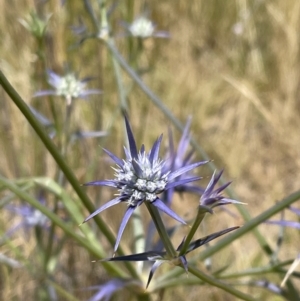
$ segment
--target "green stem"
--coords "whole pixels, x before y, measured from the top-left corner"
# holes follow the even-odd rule
[[[279,263],[275,265],[269,265],[264,267],[260,267],[246,270],[239,272],[234,273],[225,275],[220,275],[213,273],[220,279],[230,279],[253,276],[259,276],[268,274],[272,273],[276,273],[281,275],[285,275],[287,271],[283,269],[284,266],[291,265],[294,260],[292,259]],[[161,289],[170,288],[168,287],[178,286],[179,282],[182,285],[198,285],[204,283],[200,279],[181,277],[179,279],[177,277],[170,279],[156,282],[155,287],[156,291]],[[300,276],[294,273],[293,275],[299,278]]]
[[[251,301],[256,301],[258,300],[254,298],[232,287],[232,286],[222,282],[216,279],[189,265],[189,272],[206,283],[219,288],[229,293],[242,300]]]
[[[143,223],[142,220],[140,207],[137,207],[134,212],[132,218],[133,227],[134,245],[135,246],[134,251],[136,253],[140,253],[145,252],[145,235],[143,227]],[[143,265],[144,262],[140,261],[142,262],[137,262],[137,266],[139,273],[139,275],[142,271]]]
[[[65,99],[66,107],[65,111],[65,115],[63,127],[63,131],[61,134],[62,139],[61,140],[61,155],[65,158],[67,151],[68,146],[70,139],[70,122],[73,103],[72,102],[72,98],[68,99]],[[44,268],[47,269],[47,266],[52,254],[55,230],[55,224],[53,223],[52,222],[49,232],[48,240],[46,249],[45,249]],[[62,186],[64,186],[65,178],[63,173],[61,169],[59,169],[58,172],[58,184]],[[59,206],[59,200],[57,197],[55,200],[55,205],[53,211],[56,214]]]
[[[92,254],[97,258],[102,257],[101,250],[98,249],[95,244],[92,244],[83,237],[75,232],[73,228],[70,227],[56,215],[56,214],[49,210],[44,206],[37,200],[27,193],[23,191],[17,186],[7,179],[6,179],[0,175],[0,184],[4,185],[8,189],[14,193],[20,198],[24,200],[29,204],[38,210],[46,216],[54,223],[64,231],[67,235],[71,237]],[[117,268],[113,265],[108,265],[105,261],[105,268],[113,274],[124,277],[125,275],[121,270]]]
[[[173,246],[172,242],[171,242],[168,234],[162,220],[159,212],[157,208],[146,201],[145,203],[148,210],[156,227],[157,230],[162,241],[167,253],[170,258],[174,258],[177,257],[177,253]]]
[[[198,208],[198,212],[193,225],[188,234],[180,250],[179,256],[185,255],[187,251],[190,243],[193,238],[194,235],[200,224],[204,218],[207,212],[213,213],[211,212],[213,211],[209,208],[205,206],[200,205]]]
[[[35,131],[43,143],[58,165],[84,205],[90,213],[94,212],[95,208],[82,188],[74,174],[65,161],[63,157],[38,121],[36,119],[24,101],[12,86],[6,78],[0,69],[0,83],[3,88],[23,114]],[[112,247],[115,243],[115,237],[107,226],[105,222],[99,216],[95,216],[94,219],[97,225],[103,234],[108,240]],[[135,278],[139,278],[132,264],[126,262],[125,264],[131,275]],[[121,247],[119,247],[118,251],[120,255],[125,255]]]

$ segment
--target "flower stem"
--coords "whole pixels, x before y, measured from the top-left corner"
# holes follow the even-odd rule
[[[232,286],[222,282],[218,280],[189,265],[189,272],[206,283],[219,288],[242,300],[251,301],[256,301],[258,300],[254,298],[232,287]]]
[[[171,259],[177,257],[177,253],[173,246],[165,227],[161,218],[161,216],[157,208],[146,201],[145,203],[148,210],[150,214],[158,232],[161,239],[168,255]]]
[[[200,205],[198,208],[198,212],[193,225],[188,234],[180,250],[179,256],[185,255],[187,251],[190,243],[193,238],[194,235],[200,224],[204,218],[207,212],[212,212],[211,209],[205,206]]]

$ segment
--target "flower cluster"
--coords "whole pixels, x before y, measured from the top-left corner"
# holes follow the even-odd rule
[[[112,187],[118,189],[119,193],[115,198],[103,205],[84,220],[86,222],[101,212],[110,207],[123,202],[127,203],[127,209],[121,223],[117,236],[114,248],[114,252],[116,252],[126,225],[134,211],[137,207],[146,202],[153,219],[158,218],[149,206],[153,206],[185,225],[185,221],[170,209],[170,200],[174,191],[179,187],[179,191],[188,191],[189,184],[201,178],[192,176],[188,173],[195,168],[207,163],[206,161],[191,163],[191,151],[185,156],[189,141],[189,136],[188,134],[190,122],[186,126],[177,153],[174,149],[172,141],[170,144],[168,159],[164,160],[160,159],[159,153],[162,137],[161,135],[155,142],[149,152],[146,152],[143,144],[138,151],[132,131],[127,118],[125,118],[126,127],[129,145],[129,149],[125,148],[125,159],[122,160],[107,150],[104,150],[116,164],[115,171],[115,178],[111,180],[93,181],[84,185],[98,185]],[[188,263],[186,258],[186,254],[216,238],[238,228],[234,227],[223,230],[194,241],[192,239],[200,223],[203,219],[206,213],[212,213],[212,208],[217,206],[240,202],[223,197],[220,193],[231,183],[227,183],[215,189],[217,183],[222,175],[222,170],[216,177],[214,173],[206,189],[190,189],[193,191],[202,194],[198,208],[198,214],[187,236],[183,240],[175,251],[168,238],[169,232],[160,228],[164,226],[157,222],[155,224],[165,247],[166,251],[160,249],[129,255],[107,258],[102,261],[154,261],[148,279],[147,288],[151,280],[156,269],[164,262],[168,261],[175,265],[181,266],[188,272]],[[163,202],[161,198],[165,193],[167,196]],[[171,191],[170,195],[167,191]]]

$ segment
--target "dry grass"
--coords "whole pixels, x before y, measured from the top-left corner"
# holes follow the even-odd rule
[[[147,40],[139,63],[141,68],[151,68],[143,79],[183,123],[189,115],[193,116],[192,133],[220,169],[225,168],[226,178],[235,180],[233,186],[241,201],[248,203],[247,208],[253,217],[273,205],[278,200],[299,188],[300,148],[299,130],[300,126],[300,69],[299,50],[300,2],[295,0],[281,1],[214,0],[210,1],[150,1],[151,18],[157,22],[159,29],[167,29],[173,37],[169,40]],[[104,47],[90,39],[77,50],[68,50],[69,45],[75,41],[68,27],[77,22],[79,15],[86,17],[82,3],[69,1],[61,8],[58,0],[35,6],[44,13],[53,13],[47,34],[45,60],[46,67],[62,73],[64,63],[68,62],[79,71],[81,76],[92,75],[98,78],[91,85],[106,92],[100,97],[92,97],[88,104],[78,101],[73,121],[74,128],[95,130],[108,127],[118,109],[118,96],[110,58]],[[35,41],[19,22],[34,6],[34,1],[0,1],[2,16],[0,23],[0,36],[1,68],[23,98],[43,112],[46,116],[51,117],[49,105],[44,99],[32,99],[31,95],[36,91],[46,87],[44,81],[39,79],[43,75],[44,69],[36,54],[37,46]],[[0,90],[1,114],[0,135],[2,143],[0,154],[1,173],[10,178],[40,175],[54,176],[56,167],[31,129],[4,92]],[[159,110],[155,108],[131,81],[124,75],[126,84],[132,88],[129,98],[130,113],[133,126],[139,140],[148,145],[161,133],[166,133],[169,123]],[[84,287],[104,281],[102,268],[91,266],[89,255],[73,246],[60,254],[65,270],[72,271],[76,276],[72,285],[64,274],[59,276],[66,286]],[[12,271],[1,266],[1,300],[26,300],[38,300],[35,291],[40,282],[21,269]],[[224,252],[224,258],[234,266],[233,270],[241,270],[250,266],[266,264],[266,259],[252,235],[247,235]],[[75,145],[67,159],[81,181],[103,177],[105,162],[98,160],[92,162],[97,166],[90,166],[89,162],[99,155],[99,142],[87,141],[88,157],[81,157],[82,149]],[[229,296],[214,288],[204,287],[182,288],[166,294],[166,300],[198,300],[201,294],[207,300],[234,300]],[[280,259],[294,258],[299,249],[299,232],[287,230],[283,248]],[[118,154],[123,144],[122,122],[118,121],[113,127],[110,136],[102,141]],[[234,221],[223,212],[218,213],[208,219],[207,231],[214,230],[240,223],[243,220]],[[128,18],[127,5],[120,3],[111,17],[112,24],[120,31],[118,20]],[[29,260],[35,247],[33,241],[28,242],[16,235],[14,241]],[[275,227],[261,224],[259,229],[274,247],[279,230]],[[129,46],[124,38],[116,40],[120,51],[126,56]],[[5,213],[0,220],[3,231],[10,226],[8,217]],[[262,300],[277,300],[269,295],[258,295],[257,291],[247,290]],[[136,16],[140,13],[143,6],[130,0],[125,2],[133,3]],[[78,298],[87,299],[88,293],[78,290]],[[112,226],[117,228],[122,214],[112,210],[119,218]],[[189,201],[187,197],[183,203],[177,203],[185,209]],[[55,102],[56,110],[60,111],[60,104]],[[209,176],[210,172],[206,169],[204,176]],[[124,300],[121,295],[115,300]],[[90,171],[87,179],[86,168]],[[221,264],[222,258],[215,261]]]

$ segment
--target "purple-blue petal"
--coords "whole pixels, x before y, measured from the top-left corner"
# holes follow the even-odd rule
[[[81,94],[82,97],[89,96],[89,95],[102,94],[103,92],[101,90],[97,89],[87,89],[89,90],[84,90]]]
[[[89,220],[98,214],[107,209],[121,202],[121,197],[118,197],[108,202],[102,206],[98,209],[85,219],[83,223],[87,222]]]
[[[219,194],[220,193],[228,187],[232,182],[230,182],[232,181],[228,182],[224,184],[215,190],[215,193]]]
[[[289,221],[283,220],[280,220],[276,221],[267,221],[264,223],[277,225],[285,227],[291,227],[297,229],[299,229],[300,231],[300,223],[298,222]]]
[[[161,135],[155,142],[152,148],[151,149],[149,156],[149,161],[152,163],[158,159],[159,152],[160,146],[162,139],[163,135]]]
[[[168,128],[168,135],[169,145],[168,150],[170,154],[169,154],[172,159],[173,159],[173,158],[175,155],[175,149],[173,136],[172,132],[170,128]]]
[[[52,95],[57,95],[55,91],[53,90],[43,90],[41,91],[35,92],[33,95],[33,97],[38,97]]]
[[[158,31],[154,33],[153,36],[157,38],[170,38],[170,33],[169,33],[165,31]]]
[[[193,185],[185,185],[181,186],[177,186],[175,190],[179,192],[191,192],[201,195],[204,193],[204,189],[201,187]]]
[[[109,151],[107,149],[103,148],[103,150],[115,163],[121,167],[125,166],[124,165],[124,162],[119,158]]]
[[[103,181],[99,180],[101,181],[94,181],[83,184],[85,186],[106,186],[111,187],[118,188],[118,181],[114,180],[101,180]]]
[[[191,122],[191,117],[189,117],[184,128],[184,130],[178,146],[178,152],[180,157],[180,152],[185,152],[185,151],[189,144],[189,133]]]
[[[202,179],[202,177],[192,177],[190,178],[183,179],[176,181],[172,182],[167,184],[165,188],[167,190],[171,188],[172,188],[176,187],[180,185],[184,185],[188,183]]]
[[[47,70],[48,76],[48,83],[55,88],[57,88],[57,86],[61,81],[62,77],[61,77],[52,71],[51,70]]]
[[[139,177],[142,175],[143,171],[138,163],[134,160],[132,160],[132,165],[135,171],[135,174]]]
[[[216,181],[215,180],[215,175],[216,171],[214,171],[214,172],[210,180],[210,181],[207,186],[203,195],[204,198],[208,197],[212,192],[216,183],[218,182]]]
[[[129,144],[130,152],[132,158],[137,158],[138,156],[138,154],[136,144],[131,128],[128,120],[126,116],[125,117],[125,121],[127,132],[128,140]]]
[[[292,206],[289,206],[289,209],[296,214],[300,216],[300,209],[298,209]]]
[[[184,167],[180,168],[177,170],[169,174],[168,178],[169,181],[172,180],[177,177],[197,167],[207,163],[209,161],[200,161],[202,162],[197,162]]]
[[[113,279],[102,285],[97,286],[96,288],[98,288],[98,292],[92,297],[87,301],[98,301],[103,300],[101,301],[106,301],[110,300],[112,295],[117,291],[123,288],[128,282],[125,281],[121,279],[116,279]]]
[[[123,234],[125,227],[127,224],[136,207],[130,206],[129,206],[126,211],[121,222],[120,228],[119,228],[115,244],[114,248],[114,252],[116,252],[120,242],[122,234]]]
[[[180,217],[172,210],[166,205],[158,198],[150,204],[156,207],[160,210],[168,215],[179,222],[186,225],[186,222]]]
[[[183,166],[189,164],[190,160],[191,161],[193,154],[194,156],[195,151],[193,150],[192,150],[185,156],[184,160],[183,160],[181,165]]]

